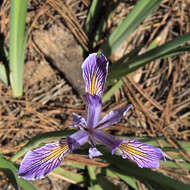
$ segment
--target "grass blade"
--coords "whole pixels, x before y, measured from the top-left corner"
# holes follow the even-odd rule
[[[132,177],[125,175],[124,175],[120,173],[116,173],[118,177],[124,181],[130,186],[134,189],[137,190],[138,190],[137,183],[136,185],[136,180]]]
[[[186,51],[190,51],[190,46],[188,45],[182,47],[178,47],[182,44],[186,42],[190,41],[190,33],[187,33],[168,42],[162,45],[152,49],[136,57],[129,60],[125,63],[124,63],[119,60],[117,63],[118,64],[113,64],[110,68],[110,70],[107,81],[108,81],[108,84],[112,81],[116,79],[119,79],[125,75],[134,71],[140,67],[145,65],[150,62],[156,59],[159,59],[173,56],[181,54],[185,52]]]
[[[180,162],[180,165],[172,161],[166,161],[168,162],[164,162],[163,165],[163,166],[171,168],[183,168],[187,170],[190,170],[190,164],[186,162]]]
[[[66,170],[62,168],[58,167],[59,168],[56,168],[53,172],[59,175],[64,177],[65,178],[66,178],[71,182],[75,184],[83,182],[84,180],[83,176],[79,174],[77,174],[73,172]]]
[[[120,188],[116,186],[108,180],[105,176],[103,172],[103,170],[100,170],[102,171],[97,173],[96,170],[97,169],[96,166],[88,166],[88,171],[90,179],[90,185],[93,190],[102,190],[106,189],[113,190],[120,190]]]
[[[115,1],[117,2],[111,1],[110,1],[106,3],[106,9],[104,14],[102,15],[101,13],[101,17],[99,22],[98,20],[98,24],[95,30],[94,35],[92,39],[93,39],[93,48],[95,48],[97,44],[97,43],[101,38],[103,33],[105,32],[107,25],[108,18],[111,18],[113,12],[117,7],[120,2],[121,1]]]
[[[27,7],[28,0],[20,0],[14,1],[16,0],[11,0],[11,6],[10,27],[10,57],[9,61],[10,77],[11,87],[12,85],[13,96],[17,97],[21,97],[22,96],[23,86],[23,77],[24,59],[25,47],[26,43],[25,32],[25,23]]]
[[[107,189],[110,190],[119,190],[121,189],[112,183],[105,177],[101,175],[97,175],[97,182],[101,187],[102,189],[107,190]]]
[[[138,190],[137,184],[136,183],[136,179],[129,176],[123,175],[114,171],[114,172],[108,168],[106,168],[106,172],[107,176],[115,177],[116,175],[118,177],[125,182],[134,189],[137,190]]]
[[[90,10],[89,10],[85,25],[85,30],[87,34],[88,34],[90,39],[91,39],[91,37],[92,31],[93,31],[97,20],[99,16],[99,12],[100,12],[102,6],[102,2],[98,0],[93,0],[91,4]]]
[[[5,168],[1,167],[1,163],[0,165],[0,169],[7,177],[12,184],[16,190],[20,190],[19,189],[16,178],[12,171],[8,168]],[[0,160],[1,162],[1,158]]]
[[[97,182],[95,170],[96,170],[96,166],[87,166],[88,171],[90,179],[90,185],[91,189],[96,190],[103,190],[99,184]]]
[[[0,64],[0,80],[1,80],[6,84],[8,84],[7,72],[4,64]]]
[[[9,177],[11,177],[11,181],[15,183],[13,184],[16,189],[18,189],[17,184],[21,186],[23,189],[28,190],[38,190],[33,184],[28,181],[21,178],[18,178],[18,175],[16,174],[17,170],[17,168],[13,165],[14,164],[4,158],[2,154],[0,154],[0,170],[5,171],[5,169]]]
[[[104,54],[107,57],[109,57],[120,44],[134,31],[149,14],[151,14],[154,9],[156,9],[161,2],[163,0],[139,0],[133,9],[128,15],[125,19],[123,19],[114,31],[109,37],[107,41],[102,45],[100,49]]]
[[[115,85],[110,88],[108,92],[105,92],[107,93],[103,96],[102,101],[104,103],[110,99],[111,97],[123,84],[122,80],[119,80]]]
[[[67,163],[63,162],[64,167],[65,166],[68,166],[80,169],[85,169],[85,165],[79,164],[80,163],[69,162],[65,162]]]

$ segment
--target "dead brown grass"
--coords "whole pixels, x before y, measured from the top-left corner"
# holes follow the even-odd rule
[[[42,51],[36,45],[33,40],[33,34],[41,29],[46,29],[55,24],[61,27],[66,25],[78,42],[84,49],[88,51],[89,40],[83,29],[83,27],[90,4],[88,0],[69,0],[63,1],[43,0],[45,1],[32,0],[29,4],[30,11],[27,18],[27,23],[29,30],[28,48],[25,80],[24,95],[22,99],[16,99],[12,98],[10,88],[0,83],[0,152],[4,154],[8,157],[16,152],[26,143],[26,139],[29,139],[36,134],[45,132],[58,130],[67,128],[71,121],[71,113],[74,112],[84,115],[84,106],[81,99],[74,94],[71,87],[57,71],[50,67]],[[176,57],[155,61],[133,73],[123,78],[124,85],[120,90],[116,92],[114,98],[104,106],[104,114],[111,109],[119,107],[130,102],[133,104],[133,110],[129,112],[128,119],[116,126],[111,126],[109,130],[113,131],[118,135],[148,136],[153,137],[164,136],[170,146],[182,150],[178,153],[183,157],[185,161],[190,162],[190,155],[178,144],[176,140],[182,140],[189,141],[190,135],[190,54],[186,54]],[[190,31],[190,1],[186,0],[164,0],[157,11],[147,18],[140,26],[121,46],[111,57],[112,61],[118,60],[121,56],[143,43],[145,44],[142,52],[148,47],[152,40],[158,39],[161,44],[178,36]],[[125,2],[120,3],[113,15],[108,21],[107,32],[111,32],[119,21],[133,8],[135,1]],[[5,35],[5,46],[8,46],[9,22],[9,0],[4,0],[0,12],[1,19],[0,22],[1,33]],[[177,170],[166,168],[162,168],[158,171],[177,179],[180,175],[180,180],[190,184],[190,178],[189,171],[183,169]],[[94,163],[85,158],[70,156],[66,159],[75,161],[79,160],[87,164],[103,166],[105,164],[94,161]],[[139,189],[144,189],[144,186],[139,182]],[[1,183],[6,184],[4,176]],[[177,159],[171,158],[179,164]],[[49,189],[53,188],[51,184]],[[101,39],[101,43],[105,39]],[[39,188],[43,189],[43,185]]]

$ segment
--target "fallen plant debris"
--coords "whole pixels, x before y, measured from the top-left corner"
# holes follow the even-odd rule
[[[44,1],[33,0],[28,3],[30,11],[27,16],[27,24],[29,31],[27,46],[26,66],[28,74],[24,77],[24,96],[20,99],[15,99],[11,97],[11,91],[9,87],[5,85],[0,81],[0,152],[9,158],[24,146],[28,139],[40,133],[67,129],[72,120],[71,113],[74,112],[84,116],[85,114],[84,105],[82,99],[72,90],[73,86],[67,82],[68,79],[59,71],[54,69],[41,48],[36,46],[35,35],[40,32],[48,33],[51,27],[66,27],[75,38],[80,45],[87,49],[89,41],[86,36],[82,28],[84,24],[90,4],[88,0]],[[112,126],[109,130],[110,133],[121,136],[152,137],[164,137],[167,141],[167,145],[171,147],[179,150],[179,152],[168,151],[166,156],[168,160],[174,161],[180,168],[170,168],[163,165],[158,171],[190,185],[190,177],[189,170],[183,167],[183,163],[189,164],[190,160],[190,153],[176,142],[188,142],[190,138],[190,122],[189,118],[190,112],[190,53],[185,54],[164,60],[158,60],[151,63],[140,69],[136,72],[123,78],[123,86],[117,91],[112,99],[104,104],[103,109],[102,117],[111,110],[121,107],[125,104],[132,103],[133,107],[132,112],[120,124]],[[152,40],[161,37],[161,44],[180,35],[190,31],[189,23],[190,5],[189,1],[171,0],[166,0],[161,3],[159,8],[151,14],[111,57],[111,61],[117,60],[123,55],[143,43],[142,53],[150,44]],[[136,1],[121,2],[108,20],[105,33],[111,33],[119,21],[133,8]],[[0,16],[1,16],[0,25],[1,32],[4,37],[4,46],[8,48],[9,18],[9,0],[4,0],[1,5]],[[68,178],[61,179],[56,175],[34,183],[41,189],[69,188],[71,182],[66,182]],[[77,155],[71,155],[66,160],[67,163],[79,163],[83,162],[85,166],[92,165],[100,167],[107,166],[108,163],[103,163],[97,160],[92,163],[87,157],[80,157]],[[0,189],[15,189],[2,172],[0,174]],[[72,167],[68,164],[65,168],[69,171],[81,174],[81,169]],[[161,147],[165,147],[165,143],[158,138],[157,142]],[[145,189],[144,185],[138,180],[138,189]],[[121,185],[121,180],[115,177],[116,183]],[[105,40],[103,35],[98,44],[100,44]],[[125,189],[130,187],[120,185]],[[76,61],[80,65],[83,61]],[[31,80],[30,74],[35,79]],[[21,159],[17,161],[20,163]]]

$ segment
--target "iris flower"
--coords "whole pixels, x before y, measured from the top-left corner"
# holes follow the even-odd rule
[[[93,53],[88,56],[82,65],[83,76],[85,83],[85,95],[84,95],[87,107],[86,112],[87,112],[86,119],[74,113],[73,116],[73,122],[71,127],[77,127],[80,129],[71,135],[54,143],[49,143],[39,149],[28,151],[21,163],[18,173],[20,177],[29,180],[39,179],[44,177],[62,163],[64,157],[75,149],[78,148],[88,142],[92,146],[89,149],[89,158],[103,155],[96,147],[96,143],[101,143],[110,149],[111,149],[113,155],[116,151],[124,158],[130,159],[137,163],[140,168],[159,168],[159,160],[165,160],[164,156],[161,150],[151,145],[145,144],[136,140],[128,140],[117,138],[106,133],[101,129],[117,123],[125,116],[127,111],[130,109],[131,105],[130,105],[111,111],[100,121],[100,115],[102,108],[102,97],[104,90],[104,86],[108,71],[108,62],[105,56],[100,53]]]

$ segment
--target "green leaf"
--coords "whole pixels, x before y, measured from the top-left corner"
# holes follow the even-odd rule
[[[166,161],[168,162],[163,162],[162,165],[166,167],[175,168],[183,168],[187,170],[190,170],[190,164],[184,161],[179,162],[179,164],[178,164],[173,161]]]
[[[90,186],[91,188],[89,189],[96,190],[104,190],[102,188],[97,182],[95,170],[96,170],[96,166],[87,166],[88,171],[90,180]]]
[[[174,56],[181,54],[187,51],[190,51],[190,46],[188,45],[182,46],[184,47],[178,47],[182,44],[186,42],[190,41],[190,33],[186,33],[188,34],[183,35],[172,40],[162,45],[152,49],[142,54],[131,59],[124,63],[122,59],[118,61],[117,60],[117,64],[112,64],[109,71],[108,80],[107,78],[108,83],[116,79],[120,79],[121,78],[127,74],[132,72],[156,59],[159,59]]]
[[[84,165],[77,163],[65,162],[67,163],[63,162],[63,165],[68,166],[69,166],[80,169],[85,169],[85,165]]]
[[[124,181],[130,186],[134,189],[137,190],[138,190],[138,189],[135,178],[125,175],[124,175],[120,173],[116,173],[118,177]]]
[[[74,183],[77,184],[75,183],[80,183],[84,181],[84,179],[82,175],[69,171],[59,167],[57,168],[53,171],[53,172],[70,180]]]
[[[115,10],[120,2],[119,0],[115,2],[114,1],[110,1],[106,2],[106,8],[103,14],[101,14],[100,22],[98,19],[98,24],[95,30],[94,31],[94,35],[92,39],[93,41],[93,48],[95,48],[97,44],[97,40],[98,42],[102,37],[102,36],[106,29],[107,25],[107,23],[108,19],[112,17],[112,12],[113,14],[114,8]]]
[[[123,82],[120,80],[108,90],[104,96],[103,95],[102,102],[104,103],[109,100],[114,93],[123,85]]]
[[[137,190],[138,190],[137,184],[136,183],[136,179],[132,177],[125,175],[123,175],[114,171],[113,171],[108,168],[106,168],[106,172],[107,176],[111,176],[112,177],[117,176],[118,177],[125,182],[134,189]]]
[[[88,35],[91,35],[92,31],[93,31],[98,18],[100,14],[99,15],[100,10],[101,12],[102,2],[98,0],[93,0],[90,7],[86,21],[85,26],[85,30]]]
[[[0,80],[1,80],[6,84],[8,84],[8,81],[7,72],[4,64],[0,64]]]
[[[21,186],[23,189],[28,190],[38,190],[33,184],[28,181],[25,180],[21,178],[18,178],[18,177],[17,173],[16,175],[17,169],[13,164],[13,163],[8,160],[5,159],[1,153],[0,156],[0,170],[4,171],[9,178],[10,180],[13,184],[15,188],[15,189],[19,189],[18,188],[17,184]]]
[[[12,184],[16,190],[20,190],[18,188],[18,186],[16,178],[10,169],[6,168],[2,168],[0,165],[0,169],[3,173],[4,171],[4,173]],[[0,160],[1,162],[1,158]]]
[[[104,103],[110,99],[119,88],[121,88],[122,84],[123,86],[123,82],[124,81],[120,80],[116,82],[117,83],[113,85],[105,94],[102,99],[103,104]],[[118,61],[118,64],[122,63],[131,58],[137,56],[140,50],[141,50],[143,46],[141,43],[141,45],[127,54],[125,55]],[[117,63],[117,62],[115,63],[116,65]],[[105,84],[108,85],[108,83]],[[155,43],[154,44],[155,46]]]
[[[13,91],[13,96],[17,97],[21,97],[22,96],[23,86],[23,76],[24,60],[24,56],[26,44],[25,29],[25,23],[27,7],[28,0],[20,0],[14,1],[16,0],[11,0],[11,4],[10,23],[10,43],[9,41],[10,47],[10,51],[9,55],[10,55],[9,61],[10,77],[11,86]]]
[[[109,100],[120,87],[122,87],[123,83],[123,82],[124,81],[120,80],[110,88],[103,97],[102,102],[104,103]],[[122,58],[117,62],[113,64],[118,64],[123,63],[132,58],[138,56],[138,54],[142,48],[143,46],[143,44],[141,44],[141,45],[130,52],[122,57]],[[154,39],[147,49],[148,50],[152,49],[158,46],[159,45],[159,41],[157,37],[156,39]],[[107,82],[106,84],[108,84]]]
[[[103,190],[120,190],[120,188],[112,183],[105,177],[102,175],[97,175],[96,179],[97,177],[97,182],[101,187]]]
[[[141,23],[148,15],[152,13],[152,11],[156,9],[161,2],[163,0],[139,0],[135,6],[132,10],[127,16],[127,17],[123,19],[114,31],[105,42],[101,47],[100,49],[106,57],[109,57],[116,49]]]

